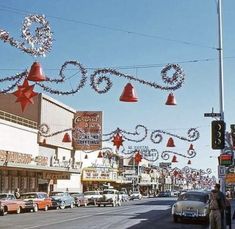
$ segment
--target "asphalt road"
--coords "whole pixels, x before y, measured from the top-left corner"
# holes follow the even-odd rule
[[[123,203],[123,205],[119,207],[98,207],[92,206],[75,208],[71,209],[57,210],[41,211],[34,213],[9,214],[0,218],[0,229],[76,229],[143,229],[150,229],[154,228],[165,229],[205,229],[209,226],[198,224],[192,224],[188,222],[180,223],[174,223],[171,216],[171,205],[175,202],[175,198],[147,198],[140,200],[136,200]]]

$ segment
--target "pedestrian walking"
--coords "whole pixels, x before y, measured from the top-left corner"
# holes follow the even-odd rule
[[[224,199],[220,192],[220,185],[218,184],[216,184],[214,188],[210,193],[209,204],[210,216],[209,214],[210,225],[210,229],[222,229],[222,221],[223,223],[222,212],[224,215],[225,205],[225,197]]]
[[[18,199],[20,198],[20,193],[19,188],[16,188],[14,192],[14,194],[17,200]]]

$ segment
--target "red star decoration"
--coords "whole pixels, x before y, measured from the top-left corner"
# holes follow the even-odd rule
[[[117,147],[117,150],[119,150],[120,146],[124,145],[122,143],[125,141],[123,140],[121,134],[120,136],[118,132],[114,137],[113,135],[113,141],[112,139],[113,145]]]
[[[136,163],[139,164],[140,161],[141,163],[142,157],[142,156],[138,151],[135,156],[135,158],[134,158]]]
[[[34,85],[29,85],[28,81],[25,79],[22,86],[18,86],[18,90],[13,93],[17,98],[15,102],[20,102],[22,110],[23,112],[29,103],[34,104],[32,97],[37,96],[35,95],[39,94],[33,91],[34,87]]]

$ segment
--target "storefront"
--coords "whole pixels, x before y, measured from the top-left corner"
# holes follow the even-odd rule
[[[52,191],[53,187],[59,179],[65,180],[69,180],[71,173],[77,172],[73,170],[69,171],[65,168],[61,168],[51,167],[48,166],[48,158],[41,156],[34,157],[30,154],[24,154],[12,151],[0,150],[0,193],[8,192],[12,192],[13,193],[16,188],[20,188],[20,192],[39,191],[43,191],[47,192]]]
[[[94,190],[101,190],[103,189],[105,185],[109,185],[115,187],[117,186],[117,182],[118,178],[117,174],[117,170],[111,169],[113,168],[103,168],[95,167],[91,167],[89,168],[84,168],[82,172],[82,179],[83,187],[83,191]]]

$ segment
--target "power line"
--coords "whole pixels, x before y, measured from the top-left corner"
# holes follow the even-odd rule
[[[185,45],[196,46],[213,49],[217,50],[219,48],[215,47],[209,46],[199,43],[196,43],[180,40],[162,37],[163,36],[152,35],[144,33],[127,30],[119,28],[111,27],[97,24],[93,23],[86,22],[78,20],[60,17],[51,15],[47,15],[48,18],[53,18],[59,20],[70,22],[74,23],[81,24],[102,29],[113,31],[121,32],[138,36],[146,37],[154,39],[162,40],[172,42],[180,43]],[[22,14],[25,15],[25,13],[29,13],[31,14],[33,13],[28,11],[1,5],[0,6],[2,11],[7,11],[18,14]]]
[[[155,64],[142,64],[138,65],[120,66],[112,66],[94,67],[86,67],[87,70],[94,70],[102,68],[122,69],[140,69],[155,68],[159,68],[165,66],[168,63],[157,63]],[[182,61],[173,61],[167,62],[170,63],[182,64],[193,63],[205,62],[214,61],[218,59],[219,58],[207,58],[203,59],[199,59]],[[6,68],[0,68],[0,71],[23,71],[26,69]],[[57,71],[61,69],[59,68],[46,68],[43,70],[52,71]],[[232,57],[224,57],[224,59],[235,59],[235,56],[230,56]],[[76,68],[66,68],[66,70],[73,70]]]

